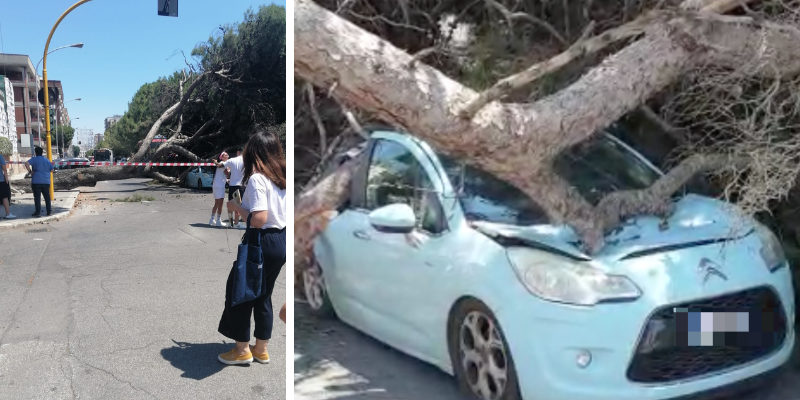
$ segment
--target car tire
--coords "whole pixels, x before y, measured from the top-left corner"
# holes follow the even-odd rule
[[[469,399],[488,400],[520,400],[521,398],[515,366],[510,350],[500,326],[491,310],[479,300],[467,299],[459,302],[453,311],[448,325],[448,346],[453,369],[459,388]],[[488,363],[492,363],[495,368],[488,368]]]
[[[319,317],[327,318],[331,318],[335,317],[335,311],[328,295],[327,286],[324,277],[322,268],[315,259],[313,263],[309,268],[302,269],[302,287],[304,296],[313,314]]]
[[[200,179],[198,179],[197,184],[197,188],[201,190],[204,189],[202,182],[202,180]]]

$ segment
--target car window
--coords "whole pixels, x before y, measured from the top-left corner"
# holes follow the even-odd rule
[[[391,204],[402,203],[410,205],[414,211],[417,218],[418,228],[435,234],[444,231],[444,216],[440,201],[427,174],[413,154],[404,146],[395,142],[384,140],[378,140],[375,144],[370,161],[366,189],[366,208],[372,210]]]
[[[591,204],[596,205],[606,195],[616,191],[645,189],[650,186],[659,178],[659,174],[647,165],[632,152],[606,136],[602,135],[581,143],[567,150],[557,157],[554,164],[555,171],[576,188]]]
[[[490,173],[466,164],[443,154],[437,155],[458,195],[458,198],[467,219],[522,226],[542,224],[547,224],[549,221],[543,209],[519,189],[499,179]]]

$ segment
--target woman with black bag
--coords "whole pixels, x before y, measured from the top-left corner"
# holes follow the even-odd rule
[[[272,333],[274,313],[271,298],[275,282],[286,260],[285,213],[286,164],[280,140],[274,135],[266,132],[259,132],[251,137],[246,146],[243,153],[245,191],[240,205],[233,201],[227,203],[228,210],[239,213],[243,219],[249,221],[249,237],[259,240],[263,261],[261,295],[253,300],[232,306],[232,295],[235,266],[230,273],[226,289],[226,306],[220,321],[218,331],[225,336],[236,341],[236,347],[218,357],[220,362],[230,365],[250,363],[254,360],[261,363],[269,363],[267,345]],[[255,323],[254,335],[256,339],[255,346],[250,346],[250,319],[252,313]]]

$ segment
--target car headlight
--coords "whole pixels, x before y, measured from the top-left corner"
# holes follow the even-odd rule
[[[545,300],[576,305],[590,306],[607,300],[632,300],[640,297],[642,293],[636,285],[626,277],[608,274],[583,262],[575,261],[521,247],[513,247],[507,249],[510,261],[518,277],[525,287],[533,294]]]
[[[756,222],[756,232],[760,239],[762,246],[760,250],[760,254],[770,272],[773,272],[779,269],[785,265],[787,260],[785,254],[782,244],[778,238],[769,228],[762,224]]]

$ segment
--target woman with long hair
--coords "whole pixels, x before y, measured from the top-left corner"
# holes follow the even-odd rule
[[[232,200],[227,203],[228,210],[238,212],[246,222],[250,215],[250,227],[260,230],[263,260],[262,285],[262,296],[248,302],[234,306],[230,305],[233,269],[229,275],[226,293],[226,306],[220,321],[218,331],[225,336],[236,341],[236,347],[218,357],[219,361],[229,365],[250,363],[254,360],[261,363],[269,363],[267,345],[272,333],[274,315],[271,297],[277,277],[286,261],[286,242],[285,233],[286,215],[285,210],[286,162],[280,140],[274,135],[263,131],[253,135],[245,147],[243,155],[245,188],[241,206]],[[254,334],[256,341],[254,346],[250,346],[250,320],[252,314],[255,324]]]

